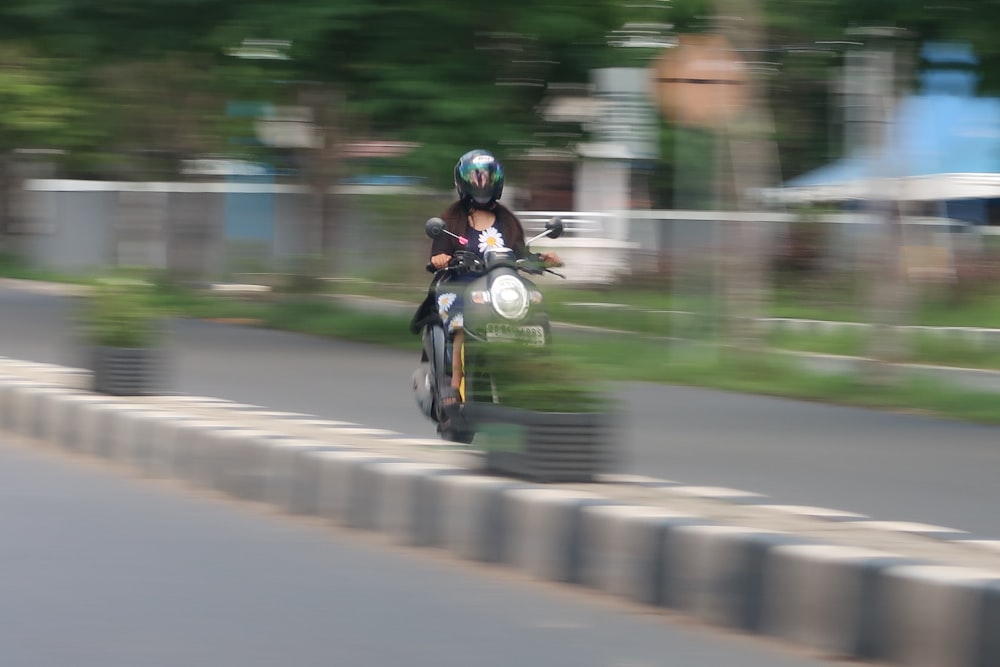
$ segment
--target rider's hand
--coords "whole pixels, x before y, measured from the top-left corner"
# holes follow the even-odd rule
[[[443,253],[431,257],[431,263],[434,267],[434,268],[439,270],[447,267],[453,256]]]
[[[545,267],[558,267],[564,265],[561,259],[555,252],[544,252],[539,254],[539,259],[541,260]]]

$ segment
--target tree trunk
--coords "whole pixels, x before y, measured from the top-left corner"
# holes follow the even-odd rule
[[[15,195],[15,179],[9,154],[0,152],[0,252],[6,252],[10,250],[11,244],[10,233],[14,223],[14,208],[11,204]]]
[[[725,223],[724,254],[725,317],[723,335],[726,342],[739,348],[754,350],[762,347],[764,334],[762,322],[767,313],[767,224],[746,219],[738,219]],[[773,143],[770,139],[771,124],[756,72],[747,64],[745,105],[721,130],[723,167],[719,173],[729,181],[722,190],[724,210],[748,213],[763,212],[762,203],[752,194],[771,185],[776,178]],[[760,11],[756,0],[716,0],[718,30],[735,52],[745,54],[743,61],[753,61],[765,42]]]
[[[868,380],[876,384],[885,384],[894,380],[893,366],[907,360],[909,352],[902,326],[908,321],[911,310],[911,290],[903,255],[904,235],[901,203],[893,201],[887,206],[878,223],[881,237],[873,256],[874,268],[870,275],[871,283],[870,299],[871,317],[871,333],[868,344],[868,355],[872,362],[867,370]]]
[[[909,354],[902,326],[907,322],[911,308],[911,292],[903,256],[904,243],[903,205],[894,194],[875,190],[879,180],[899,177],[899,166],[893,163],[889,141],[891,122],[896,95],[896,72],[895,46],[887,42],[895,37],[895,30],[875,28],[865,32],[875,45],[866,47],[863,69],[853,75],[862,77],[865,110],[864,129],[868,153],[874,163],[881,166],[870,174],[873,185],[869,207],[875,218],[875,241],[870,244],[868,277],[870,281],[869,300],[871,323],[867,355],[873,361],[865,368],[865,379],[872,384],[888,384],[895,380],[895,365],[906,360]]]
[[[305,180],[310,190],[312,199],[310,245],[320,259],[317,270],[330,276],[336,269],[335,253],[340,235],[339,222],[340,197],[335,189],[341,172],[341,139],[338,124],[341,120],[341,110],[338,96],[327,90],[305,92],[302,96],[303,102],[312,109],[317,145],[304,151],[306,169]]]

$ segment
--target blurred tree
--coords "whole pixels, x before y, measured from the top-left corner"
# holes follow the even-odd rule
[[[372,3],[365,0],[301,0],[292,5],[274,0],[246,0],[230,20],[220,25],[212,37],[220,50],[249,38],[289,41],[285,95],[297,103],[306,100],[316,123],[318,146],[300,152],[304,178],[314,192],[315,227],[322,250],[329,250],[337,240],[336,213],[341,207],[326,192],[343,170],[343,153],[337,150],[338,138],[357,140],[389,138],[417,143],[417,150],[394,161],[391,167],[428,178],[437,187],[451,186],[451,168],[458,156],[473,147],[487,147],[503,157],[539,142],[543,123],[536,108],[551,81],[587,82],[590,68],[602,64],[609,49],[603,38],[616,23],[618,0],[598,0],[581,5],[564,0],[542,3],[514,0],[494,6],[431,0],[419,3],[397,0]]]
[[[0,46],[15,40],[40,56],[30,66],[51,81],[57,80],[72,100],[59,108],[51,104],[46,113],[72,118],[72,133],[62,138],[66,154],[63,161],[73,175],[121,177],[145,175],[136,169],[138,156],[170,156],[213,143],[224,107],[218,97],[210,99],[221,86],[215,77],[221,57],[207,36],[237,5],[229,0],[112,0],[98,4],[83,0],[8,0],[0,5]],[[176,160],[167,169],[176,174]]]
[[[445,0],[409,1],[327,0],[114,0],[7,0],[0,8],[0,42],[15,37],[29,41],[42,53],[63,58],[94,97],[107,94],[109,86],[130,100],[114,112],[116,132],[147,130],[172,109],[175,113],[190,101],[174,86],[211,80],[221,94],[246,84],[243,65],[225,55],[247,38],[291,41],[290,61],[258,69],[264,79],[281,80],[284,89],[271,93],[295,101],[304,87],[318,84],[341,91],[344,102],[340,112],[358,120],[356,128],[371,136],[416,141],[423,146],[401,166],[431,176],[441,185],[451,179],[446,166],[471,146],[486,146],[502,153],[541,141],[536,107],[550,81],[587,83],[589,68],[608,64],[612,56],[605,36],[621,23],[623,4],[618,0],[593,0],[589,2],[512,0],[498,5],[478,5]],[[144,104],[131,103],[165,75],[173,97],[165,102],[166,92],[147,96]],[[133,93],[121,90],[125,82],[132,82]],[[108,148],[122,148],[121,137]]]
[[[556,0],[546,3],[517,0],[492,5],[436,0],[415,3],[404,0],[383,0],[377,4],[362,0],[301,0],[292,5],[274,0],[245,0],[232,20],[222,24],[212,37],[220,48],[248,37],[290,39],[292,67],[298,79],[333,84],[344,93],[343,113],[364,120],[363,129],[369,135],[421,142],[421,148],[406,159],[404,166],[429,176],[439,184],[450,183],[450,167],[461,152],[480,145],[503,153],[507,146],[521,146],[538,141],[539,119],[536,108],[550,81],[585,83],[590,69],[606,63],[609,50],[604,37],[618,22],[622,4],[616,0],[596,0],[585,3]]]
[[[174,177],[182,171],[183,160],[213,153],[220,154],[232,149],[226,143],[233,129],[226,126],[239,122],[226,116],[226,96],[216,69],[203,66],[195,56],[173,54],[156,59],[109,63],[91,71],[90,77],[104,104],[104,114],[97,120],[106,132],[105,152],[117,157],[104,171],[117,178],[136,180]],[[245,128],[242,133],[249,134],[251,129]]]
[[[28,49],[0,44],[0,151],[0,244],[5,244],[18,210],[14,204],[20,191],[21,177],[15,166],[15,151],[61,148],[73,142],[74,121],[78,115],[69,92],[61,83],[52,63],[32,55]]]
[[[142,0],[6,0],[0,4],[0,43],[18,40],[40,55],[58,59],[65,71],[60,74],[76,96],[80,127],[88,128],[71,147],[76,169],[103,170],[107,155],[129,143],[120,133],[133,133],[136,142],[159,126],[153,146],[177,139],[181,150],[194,150],[224,122],[220,117],[195,124],[194,115],[208,113],[233,95],[253,81],[275,101],[297,99],[308,81],[339,91],[338,123],[354,135],[413,140],[423,145],[398,166],[447,184],[450,163],[469,146],[487,146],[503,154],[560,138],[546,130],[535,109],[550,82],[586,83],[592,67],[638,62],[650,55],[643,49],[613,49],[607,36],[640,11],[623,0],[551,1],[512,0],[497,4],[458,3],[453,0],[379,0]],[[840,62],[834,48],[823,57],[815,42],[843,40],[850,25],[892,24],[909,29],[916,39],[970,39],[983,61],[983,90],[1000,91],[1000,44],[993,39],[992,25],[1000,19],[1000,1],[978,0],[927,5],[906,0],[762,0],[768,57],[779,66],[768,91],[774,110],[785,178],[825,163],[842,149],[836,138],[835,67]],[[290,60],[259,66],[236,63],[226,53],[247,38],[290,40]],[[664,4],[677,32],[710,30],[711,0],[672,0],[668,3],[645,3],[659,12]],[[109,88],[131,100],[109,114]],[[170,131],[160,119],[180,111],[182,116]],[[808,46],[813,58],[776,50]],[[170,83],[162,92],[150,91],[163,75]],[[125,82],[139,79],[145,87],[122,90]],[[106,133],[113,128],[119,136],[109,144]]]

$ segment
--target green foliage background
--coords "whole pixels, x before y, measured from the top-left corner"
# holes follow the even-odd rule
[[[612,49],[608,36],[628,23],[671,23],[675,32],[709,31],[716,5],[709,0],[674,0],[637,4],[619,0],[511,0],[501,3],[473,3],[443,0],[167,0],[5,0],[0,6],[0,147],[4,156],[16,148],[54,148],[65,151],[61,167],[66,175],[131,178],[174,172],[183,156],[221,153],[253,156],[253,148],[232,141],[249,133],[245,122],[225,115],[228,101],[296,102],[305,91],[320,88],[337,94],[336,120],[343,136],[416,141],[422,148],[385,168],[428,177],[436,186],[448,186],[447,168],[458,154],[472,146],[487,146],[506,158],[531,145],[561,146],[577,140],[580,128],[545,127],[537,108],[550,84],[586,84],[591,67],[646,64],[659,54],[653,49]],[[842,57],[836,50],[816,49],[816,43],[844,41],[853,25],[896,25],[910,31],[902,49],[912,51],[925,40],[969,40],[982,60],[982,92],[1000,92],[1000,46],[992,32],[1000,17],[998,0],[965,0],[927,5],[906,0],[762,0],[773,72],[766,83],[774,111],[784,178],[825,163],[839,151],[831,87]],[[250,61],[227,55],[246,38],[290,40],[289,61]],[[663,150],[657,168],[663,182],[672,182],[675,159],[674,150]],[[664,126],[665,147],[673,146],[669,127]]]

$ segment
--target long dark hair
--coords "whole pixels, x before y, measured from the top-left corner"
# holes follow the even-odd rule
[[[525,235],[523,226],[517,216],[509,209],[498,202],[494,202],[490,209],[497,216],[495,225],[508,241],[508,247],[520,251],[525,245]],[[462,237],[465,233],[468,225],[468,219],[473,209],[460,199],[448,206],[440,216],[445,221],[447,231]]]

